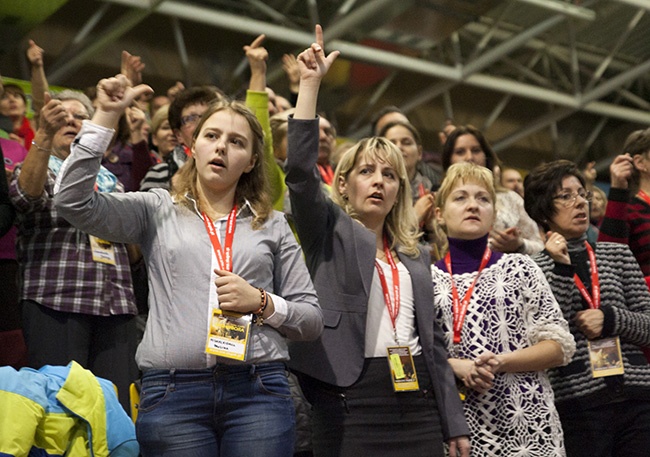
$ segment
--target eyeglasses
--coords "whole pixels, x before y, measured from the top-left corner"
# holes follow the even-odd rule
[[[592,192],[582,189],[576,192],[571,192],[565,191],[553,197],[554,200],[558,200],[565,208],[570,208],[575,206],[578,197],[580,197],[586,201],[591,203],[593,196]]]
[[[200,119],[202,115],[200,114],[189,114],[191,115],[183,116],[181,119],[181,126],[185,126],[189,124],[194,124]]]

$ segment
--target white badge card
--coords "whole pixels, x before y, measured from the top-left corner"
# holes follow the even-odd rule
[[[414,363],[409,347],[405,346],[398,346],[396,347],[387,347],[388,360],[391,373],[392,384],[395,392],[411,391],[415,391],[419,390],[419,386]]]
[[[611,337],[592,341],[588,341],[589,352],[591,365],[592,374],[594,378],[624,374],[624,370],[619,337]]]
[[[114,246],[111,242],[89,235],[93,261],[112,265],[116,265],[115,251]]]
[[[245,315],[224,311],[220,309],[211,308],[210,323],[206,346],[206,353],[236,360],[244,361],[246,357],[246,352],[249,339],[251,323],[251,315]]]

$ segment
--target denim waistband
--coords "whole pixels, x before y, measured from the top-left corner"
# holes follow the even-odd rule
[[[145,372],[142,377],[142,382],[166,382],[173,383],[196,382],[210,380],[215,378],[240,375],[255,376],[253,375],[287,370],[285,362],[267,362],[256,364],[236,364],[230,365],[222,364],[218,364],[213,367],[202,369],[152,369]]]

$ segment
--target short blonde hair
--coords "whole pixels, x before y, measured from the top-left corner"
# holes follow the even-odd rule
[[[399,188],[395,204],[386,217],[384,224],[384,229],[388,234],[391,241],[391,248],[396,249],[414,258],[419,257],[418,239],[420,235],[416,216],[413,205],[411,190],[401,151],[391,142],[384,138],[378,137],[372,137],[361,140],[342,155],[335,172],[331,188],[332,200],[342,208],[352,217],[356,217],[354,210],[349,203],[341,194],[339,190],[339,183],[348,179],[350,173],[360,158],[366,158],[371,161],[388,163],[396,172],[399,180]]]
[[[447,199],[451,193],[458,185],[470,182],[475,183],[485,188],[488,192],[492,200],[493,207],[496,201],[496,192],[494,182],[493,174],[489,169],[471,162],[462,162],[451,165],[448,169],[444,179],[436,195],[436,207],[443,211]]]

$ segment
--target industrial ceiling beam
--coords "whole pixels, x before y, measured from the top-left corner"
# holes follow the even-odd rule
[[[536,6],[554,13],[559,13],[565,15],[565,16],[588,21],[593,21],[596,17],[596,11],[580,6],[569,3],[567,1],[549,0],[517,0],[518,2]]]
[[[132,9],[119,18],[108,31],[102,34],[100,38],[75,54],[72,58],[53,71],[48,75],[48,79],[51,84],[60,84],[67,76],[75,71],[79,68],[88,60],[102,51],[107,46],[129,31],[151,14],[151,10],[147,9]]]
[[[616,77],[595,89],[589,97],[582,98],[499,77],[482,74],[475,74],[464,77],[462,72],[453,67],[340,40],[326,43],[327,48],[340,50],[343,57],[356,60],[457,82],[463,82],[472,86],[504,93],[509,93],[524,98],[589,112],[594,114],[605,115],[633,122],[650,124],[650,114],[644,111],[619,106],[604,102],[598,102],[594,96],[600,93],[604,94],[612,90],[613,81],[621,81]],[[162,3],[155,8],[157,13],[175,16],[195,22],[199,22],[226,29],[256,35],[263,33],[270,39],[303,47],[309,46],[313,41],[313,34],[215,10],[170,0]],[[128,2],[132,3],[136,0],[109,0],[118,3]]]
[[[649,0],[615,0],[621,3],[626,4],[643,9],[650,10],[650,2],[647,1]]]
[[[520,47],[530,40],[547,31],[564,21],[565,17],[561,15],[556,15],[545,20],[522,32],[508,40],[503,42],[491,49],[483,53],[479,57],[463,66],[462,75],[465,77],[472,74],[477,73]]]

